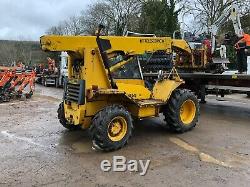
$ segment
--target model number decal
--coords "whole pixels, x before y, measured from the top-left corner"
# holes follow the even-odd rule
[[[140,43],[163,43],[166,41],[163,39],[140,39]]]
[[[128,96],[132,98],[136,98],[138,96],[135,94],[128,94]]]

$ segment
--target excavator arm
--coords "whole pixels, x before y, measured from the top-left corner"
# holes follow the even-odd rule
[[[229,6],[222,12],[221,16],[214,22],[214,23],[210,28],[212,40],[212,54],[215,52],[216,48],[216,37],[219,30],[228,19],[229,17],[231,21],[232,20],[235,33],[239,38],[243,36],[244,34],[241,24],[240,17],[238,9],[238,6],[235,4],[233,4]]]
[[[42,50],[47,51],[67,51],[69,54],[77,56],[83,56],[83,52],[84,48],[92,48],[94,53],[97,49],[107,70],[108,66],[113,71],[124,65],[129,62],[130,58],[136,55],[142,55],[146,53],[152,53],[159,51],[164,51],[169,54],[173,53],[173,49],[177,49],[183,51],[187,54],[191,55],[191,51],[190,47],[186,41],[184,40],[173,39],[169,37],[130,37],[108,36],[100,36],[99,38],[95,36],[63,36],[50,35],[46,36],[41,36],[40,41]],[[115,55],[113,53],[122,53],[126,60],[122,60],[121,63],[116,64],[113,68],[105,62],[107,57]]]

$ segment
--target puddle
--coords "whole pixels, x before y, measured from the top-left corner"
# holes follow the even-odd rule
[[[87,142],[77,142],[72,144],[73,152],[76,153],[89,153],[93,152],[92,147],[92,143],[90,142],[91,143]]]

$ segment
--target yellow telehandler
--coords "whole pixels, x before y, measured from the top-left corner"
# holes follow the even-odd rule
[[[151,90],[146,87],[141,69],[139,57],[156,53],[160,51],[171,55],[173,46],[189,53],[190,48],[184,40],[174,40],[169,37],[149,37],[101,36],[100,34],[102,27],[100,26],[96,36],[58,36],[54,35],[42,36],[40,40],[42,50],[47,51],[65,51],[69,54],[68,71],[69,75],[64,90],[64,100],[60,105],[58,111],[58,117],[62,125],[66,128],[72,130],[80,128],[89,129],[92,139],[95,148],[105,151],[112,151],[121,148],[128,143],[128,141],[132,134],[133,126],[133,119],[142,119],[156,117],[162,112],[165,116],[166,125],[175,131],[180,133],[188,131],[195,127],[198,121],[199,109],[198,101],[195,95],[188,90],[179,88],[184,82],[178,75],[174,67],[170,74],[166,77],[160,71],[157,81]]]

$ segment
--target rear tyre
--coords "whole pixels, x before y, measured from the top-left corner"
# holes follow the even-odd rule
[[[132,122],[132,118],[130,114],[123,106],[119,105],[112,105],[106,107],[100,111],[96,114],[92,121],[92,124],[89,130],[90,134],[91,135],[94,148],[104,151],[113,151],[119,149],[123,147],[127,144],[129,139],[132,135],[133,126]]]
[[[174,131],[179,133],[183,133],[192,130],[196,125],[198,121],[199,111],[199,105],[198,100],[194,94],[188,90],[184,89],[176,89],[172,94],[168,102],[163,111],[167,125],[170,129]]]
[[[61,103],[59,106],[57,113],[58,113],[58,117],[59,121],[62,125],[63,127],[71,131],[78,130],[80,129],[80,126],[78,126],[71,124],[68,123],[65,117],[64,108],[64,103]]]

